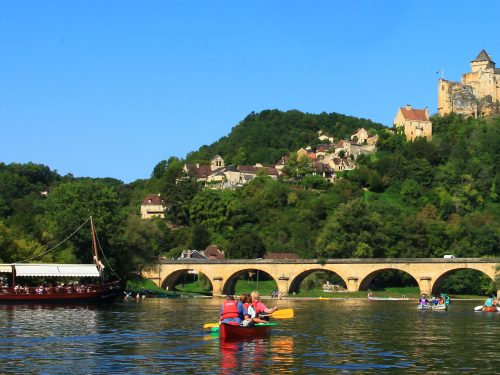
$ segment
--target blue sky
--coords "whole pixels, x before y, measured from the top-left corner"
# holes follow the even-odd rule
[[[500,38],[497,21],[500,3],[491,1],[477,12],[469,1],[253,1],[96,1],[22,1],[0,2],[0,162],[32,162],[45,164],[62,174],[71,173],[78,177],[114,177],[126,182],[149,177],[156,163],[173,155],[180,157],[225,135],[250,112],[276,108],[283,110],[296,109],[310,113],[335,112],[366,118],[390,125],[398,107],[409,103],[418,108],[428,106],[431,112],[436,112],[438,70],[443,66],[446,79],[457,80],[469,69],[469,63],[484,47],[500,65]]]

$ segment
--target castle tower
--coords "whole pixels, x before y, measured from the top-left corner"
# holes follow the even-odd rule
[[[475,59],[470,62],[471,71],[461,75],[461,82],[455,82],[446,80],[442,78],[438,80],[438,110],[440,115],[445,115],[451,113],[458,113],[467,116],[479,116],[488,115],[494,112],[498,112],[500,108],[500,69],[497,69],[495,63],[488,54],[485,49],[482,49]]]
[[[482,50],[475,59],[471,61],[470,66],[471,64],[471,72],[475,73],[475,72],[488,70],[491,69],[495,69],[495,64],[485,50],[486,49],[482,49]]]

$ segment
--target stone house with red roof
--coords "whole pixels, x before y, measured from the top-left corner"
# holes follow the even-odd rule
[[[399,108],[393,124],[397,129],[402,130],[405,135],[407,140],[414,141],[418,137],[424,137],[430,140],[432,137],[432,124],[430,120],[428,109],[413,109],[410,104],[403,107]]]
[[[165,216],[165,201],[161,198],[160,194],[148,194],[144,199],[141,205],[141,219],[149,219],[153,217],[157,217],[164,218]]]

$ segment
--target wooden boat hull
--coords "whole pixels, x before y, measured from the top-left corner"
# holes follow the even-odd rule
[[[227,340],[251,339],[256,338],[263,338],[269,336],[272,326],[276,325],[276,323],[260,324],[249,327],[244,327],[239,325],[235,325],[226,323],[221,323],[219,330],[219,334],[220,338]]]
[[[84,292],[51,291],[41,294],[31,291],[26,292],[22,291],[15,292],[12,288],[0,290],[0,304],[30,304],[34,303],[41,304],[66,303],[79,303],[83,304],[88,303],[112,303],[117,297],[119,295],[120,289],[117,284],[113,283],[114,284],[106,284]]]

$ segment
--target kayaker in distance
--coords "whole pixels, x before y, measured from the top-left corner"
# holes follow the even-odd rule
[[[267,314],[271,314],[278,309],[276,306],[272,308],[267,308],[260,300],[260,295],[258,291],[253,291],[251,292],[252,304],[253,308],[255,309],[256,315],[263,313]]]
[[[429,302],[425,293],[423,294],[422,295],[420,299],[420,304],[423,305],[427,305]]]
[[[485,307],[496,307],[498,303],[498,299],[493,295],[492,295],[487,299],[486,300],[484,304]]]
[[[234,323],[241,324],[242,321],[250,318],[241,301],[236,301],[232,295],[228,295],[226,299],[222,305],[220,311],[220,323]]]

